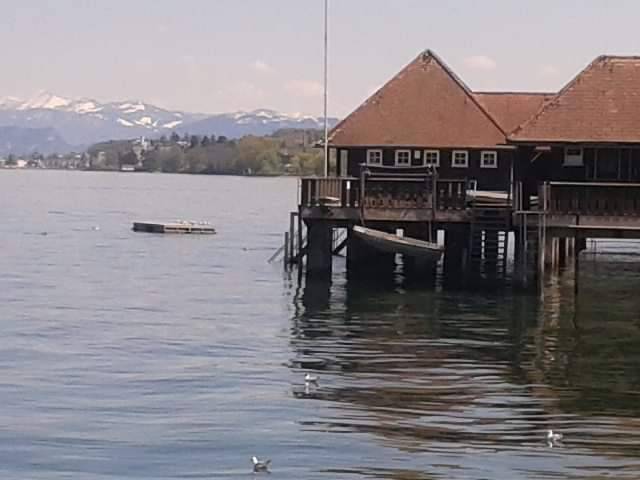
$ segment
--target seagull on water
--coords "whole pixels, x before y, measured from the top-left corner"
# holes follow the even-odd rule
[[[312,384],[317,385],[318,383],[318,377],[314,375],[307,373],[305,376],[305,384]]]
[[[549,429],[546,436],[547,443],[551,448],[552,446],[560,444],[564,436],[560,433],[554,433],[553,430]]]
[[[258,459],[255,455],[252,458],[253,467],[253,471],[256,472],[268,472],[271,462],[270,458],[263,461]]]

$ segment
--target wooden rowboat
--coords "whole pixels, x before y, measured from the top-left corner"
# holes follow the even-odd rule
[[[435,262],[439,260],[443,252],[443,247],[435,243],[408,237],[400,237],[396,235],[380,231],[359,226],[353,226],[353,233],[363,241],[372,247],[384,252],[393,253],[398,253],[413,257]]]

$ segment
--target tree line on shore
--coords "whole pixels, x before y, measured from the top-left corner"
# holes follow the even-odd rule
[[[120,169],[124,166],[130,166],[137,170],[176,173],[280,175],[284,174],[297,175],[321,174],[323,167],[323,158],[322,149],[314,146],[322,137],[322,132],[317,130],[282,129],[269,136],[246,136],[239,139],[229,139],[223,136],[205,136],[172,133],[169,137],[163,136],[158,139],[138,139],[130,141],[112,141],[96,144],[88,149],[89,163],[88,167],[92,169],[110,170]]]

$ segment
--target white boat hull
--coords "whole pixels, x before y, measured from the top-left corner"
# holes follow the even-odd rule
[[[400,237],[396,235],[380,231],[359,226],[353,226],[353,233],[364,242],[372,247],[384,252],[391,253],[397,253],[425,260],[436,262],[441,258],[443,251],[443,247],[435,243],[425,241],[408,237]]]

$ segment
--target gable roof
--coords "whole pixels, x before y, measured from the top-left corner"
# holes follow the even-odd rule
[[[601,142],[640,143],[640,57],[599,56],[561,90],[554,98],[549,101],[531,118],[509,136],[509,140],[516,142],[573,142],[578,143]]]
[[[427,146],[444,148],[451,147],[491,147],[505,143],[506,134],[495,119],[491,117],[465,84],[429,49],[422,53],[348,116],[332,129],[329,138],[330,145],[336,146]]]
[[[555,93],[529,92],[474,92],[473,95],[485,109],[498,123],[505,132],[511,132],[539,111],[544,103],[554,97]]]

